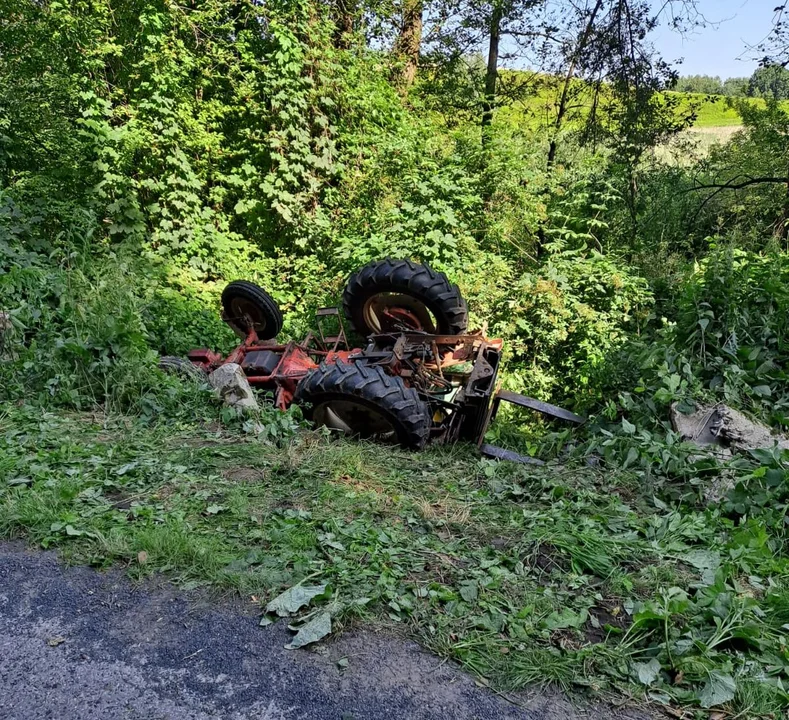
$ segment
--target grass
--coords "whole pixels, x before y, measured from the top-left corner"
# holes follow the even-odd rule
[[[693,128],[715,128],[738,127],[742,125],[742,119],[735,109],[729,106],[723,97],[686,94],[688,101],[696,103],[698,108],[698,115]],[[753,99],[749,101],[763,107],[765,102],[760,99]]]
[[[714,669],[737,681],[736,695],[713,698],[740,717],[767,717],[788,704],[781,683],[788,661],[782,624],[788,606],[785,567],[750,534],[737,539],[733,525],[717,511],[665,505],[628,473],[580,467],[531,468],[479,459],[470,447],[435,448],[419,455],[311,433],[280,434],[279,444],[268,443],[234,425],[146,424],[136,419],[46,412],[27,406],[0,409],[0,536],[24,538],[33,545],[58,548],[70,562],[124,566],[134,578],[165,571],[176,583],[231,589],[261,604],[300,581],[328,584],[325,597],[316,601],[332,611],[335,629],[368,620],[400,628],[442,656],[453,658],[500,689],[515,690],[542,682],[641,696],[692,707],[703,701]]]
[[[510,106],[505,105],[498,111],[497,122],[525,126],[533,130],[541,130],[552,127],[555,118],[556,108],[561,91],[561,85],[544,81],[523,99]],[[730,106],[725,96],[711,96],[702,94],[670,92],[665,94],[681,98],[680,109],[685,109],[693,106],[698,113],[692,129],[705,129],[739,127],[743,124],[737,110]],[[583,90],[573,102],[568,123],[570,127],[579,122],[579,118],[585,117],[592,100],[591,92]],[[766,105],[764,100],[759,98],[747,98],[747,102],[762,108]],[[789,109],[789,101],[783,101],[782,106]]]

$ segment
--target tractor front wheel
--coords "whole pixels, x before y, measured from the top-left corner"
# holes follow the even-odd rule
[[[407,387],[401,378],[387,375],[381,367],[362,364],[345,364],[337,362],[331,364],[323,363],[307,375],[298,385],[294,401],[301,406],[306,417],[318,426],[325,426],[348,434],[414,449],[421,449],[428,440],[431,423],[429,407],[419,396],[415,389]]]
[[[241,338],[245,338],[249,330],[249,323],[253,326],[260,340],[274,339],[283,327],[283,317],[275,300],[265,291],[257,285],[249,281],[239,280],[228,284],[222,294],[223,317],[225,321]]]

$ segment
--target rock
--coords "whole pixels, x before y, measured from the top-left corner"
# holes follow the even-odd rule
[[[693,443],[713,454],[722,460],[730,459],[735,453],[764,448],[771,448],[776,444],[783,449],[789,449],[789,439],[782,435],[775,434],[765,425],[750,419],[742,413],[724,404],[712,405],[696,405],[694,412],[688,414],[680,412],[675,402],[670,408],[670,418],[675,431],[679,433],[684,441]],[[735,486],[735,475],[731,470],[724,469],[715,477],[704,491],[705,500],[709,503],[718,503]]]
[[[773,434],[770,428],[763,424],[750,419],[742,413],[724,404],[710,405],[697,405],[693,414],[680,413],[675,402],[671,407],[670,414],[672,425],[685,441],[691,442],[703,447],[714,445],[735,452],[741,452],[755,449],[770,448],[776,444],[783,449],[789,449],[789,438],[779,434]]]
[[[721,418],[722,433],[730,447],[740,450],[749,450],[765,448],[772,448],[776,443],[780,449],[789,449],[789,438],[783,435],[772,433],[770,428],[758,422],[753,421],[741,413],[723,404],[718,411]]]
[[[789,440],[783,435],[773,434],[769,427],[753,420],[727,405],[697,405],[692,413],[681,413],[675,402],[671,407],[671,424],[686,442],[694,443],[715,455],[721,460],[729,460],[735,453],[772,447],[777,444],[781,449],[789,449]],[[736,482],[735,474],[731,470],[723,469],[704,490],[704,499],[709,503],[718,503],[733,489]]]
[[[252,390],[240,366],[234,363],[229,363],[219,367],[208,376],[209,383],[215,389],[222,400],[228,405],[246,411],[258,410],[259,407]]]

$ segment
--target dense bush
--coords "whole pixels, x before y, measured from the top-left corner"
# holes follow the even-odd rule
[[[697,271],[690,278],[678,303],[677,326],[677,341],[698,364],[698,374],[707,388],[729,402],[745,407],[775,423],[787,425],[788,390],[786,369],[789,358],[789,258],[783,253],[758,254],[742,250],[729,244],[719,246],[716,242],[710,255],[701,262]]]
[[[24,361],[8,387],[26,387],[78,405],[117,396],[133,406],[133,393],[106,379],[115,366],[151,366],[155,353],[182,353],[195,344],[227,349],[234,339],[218,318],[218,296],[226,281],[244,276],[266,286],[285,310],[287,335],[305,333],[315,307],[337,301],[345,276],[370,259],[392,254],[427,261],[459,283],[470,302],[473,322],[508,340],[508,384],[585,409],[603,408],[631,377],[620,351],[638,355],[632,343],[676,349],[693,370],[700,387],[784,423],[785,301],[781,288],[787,220],[784,188],[779,182],[753,183],[735,190],[740,178],[781,175],[786,151],[786,114],[779,104],[737,105],[746,126],[733,140],[690,166],[646,156],[627,169],[605,144],[595,148],[565,141],[555,167],[545,165],[546,141],[534,128],[505,113],[483,149],[469,115],[444,112],[429,81],[405,98],[390,81],[388,60],[378,52],[331,43],[332,21],[306,3],[270,5],[264,16],[254,3],[201,2],[189,13],[145,3],[133,11],[106,0],[92,5],[40,7],[18,2],[0,29],[0,232],[2,305],[11,311]]]

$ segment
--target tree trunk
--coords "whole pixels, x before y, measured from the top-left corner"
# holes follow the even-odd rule
[[[488,146],[490,139],[490,127],[495,106],[497,85],[500,32],[502,16],[502,8],[499,0],[494,0],[490,23],[489,47],[486,73],[485,78],[485,94],[483,104],[481,120],[482,140],[483,147]]]
[[[404,0],[401,31],[394,45],[394,54],[404,62],[400,78],[400,83],[407,88],[412,85],[416,75],[420,53],[423,27],[423,0]]]
[[[355,7],[354,0],[335,0],[335,21],[334,46],[339,49],[347,49],[350,47],[354,26]]]
[[[558,146],[557,137],[567,111],[570,87],[575,75],[575,71],[579,57],[588,43],[596,17],[603,6],[604,0],[597,0],[579,40],[566,73],[556,119],[554,123],[554,135],[550,142],[547,165],[550,171],[555,161]]]
[[[778,226],[779,233],[778,234],[780,239],[784,241],[785,244],[789,237],[789,182],[786,183],[786,192],[784,198],[784,204],[782,216]]]

